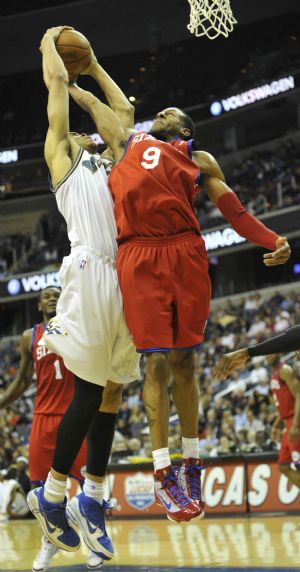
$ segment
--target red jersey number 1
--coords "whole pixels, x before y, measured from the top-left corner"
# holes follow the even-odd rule
[[[148,170],[153,169],[158,166],[160,157],[161,151],[158,147],[150,146],[152,147],[147,148],[144,153],[142,159],[143,157],[143,161],[141,163],[142,167]]]

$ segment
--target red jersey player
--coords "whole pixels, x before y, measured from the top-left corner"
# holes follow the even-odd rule
[[[266,356],[272,370],[271,388],[275,403],[278,409],[278,416],[273,425],[273,430],[277,431],[283,420],[285,425],[279,456],[279,467],[281,472],[286,475],[289,480],[300,488],[300,383],[290,365],[281,361],[282,351],[287,352],[298,351],[300,347],[300,326],[296,325],[282,334],[247,348],[240,349],[222,356],[220,360],[213,369],[213,380],[225,379],[238,368],[244,367],[252,357]],[[291,469],[292,462],[298,470]]]
[[[157,114],[150,134],[123,130],[110,111],[90,93],[79,90],[76,100],[93,118],[100,133],[113,151],[118,164],[112,169],[109,182],[115,204],[119,249],[117,259],[117,269],[124,302],[125,317],[138,351],[145,353],[147,361],[144,400],[151,435],[155,473],[155,500],[165,508],[170,519],[177,521],[203,516],[203,504],[201,500],[198,431],[198,392],[194,375],[194,349],[202,344],[209,308],[211,291],[205,247],[193,206],[195,195],[202,187],[239,234],[259,245],[274,251],[263,256],[266,265],[281,264],[289,258],[290,251],[286,239],[268,229],[244,209],[236,196],[225,183],[221,168],[210,154],[193,150],[193,123],[190,117],[177,108],[169,108]],[[172,396],[178,412],[183,436],[183,465],[179,472],[171,466],[168,447],[169,400],[168,385],[171,374],[173,378]],[[110,118],[110,131],[103,133],[102,124],[108,124],[108,114]]]
[[[282,438],[278,461],[280,470],[289,480],[300,488],[300,382],[297,378],[291,366],[286,363],[280,361],[280,355],[270,355],[267,358],[272,370],[271,389],[278,412],[278,416],[273,425],[273,429],[277,430],[284,420],[285,427]],[[292,462],[298,470],[294,471],[290,466]]]
[[[42,345],[37,345],[43,335],[45,327],[49,321],[56,313],[56,306],[60,293],[60,289],[56,287],[48,287],[41,291],[38,308],[42,313],[43,321],[32,328],[24,331],[21,338],[21,357],[20,368],[16,378],[0,396],[0,408],[5,407],[20,397],[30,385],[35,371],[37,388],[34,406],[34,412],[29,444],[29,472],[32,486],[39,486],[41,481],[45,481],[52,463],[55,446],[57,430],[63,415],[72,399],[74,389],[73,384],[73,374],[67,370],[61,357]],[[43,536],[41,548],[33,564],[33,571],[43,572],[48,569],[50,561],[58,549]],[[79,481],[83,481],[82,469],[86,464],[86,442],[84,442],[74,463],[70,475]],[[88,563],[93,564],[93,568],[103,563],[101,559],[90,553]]]

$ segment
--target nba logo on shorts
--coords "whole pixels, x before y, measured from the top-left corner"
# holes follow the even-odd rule
[[[79,268],[83,270],[85,269],[87,262],[85,259],[82,259],[80,263],[80,264]]]

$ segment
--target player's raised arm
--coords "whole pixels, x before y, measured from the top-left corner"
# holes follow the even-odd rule
[[[43,73],[44,80],[49,92],[47,109],[49,125],[45,145],[45,158],[54,182],[60,180],[65,174],[71,166],[71,162],[69,128],[69,102],[68,85],[69,79],[67,71],[55,47],[55,42],[62,30],[67,27],[62,26],[49,29],[42,38],[40,49],[42,53]]]
[[[76,84],[71,84],[69,87],[70,94],[76,103],[85,111],[89,113],[95,124],[98,132],[104,141],[112,150],[116,161],[117,161],[122,157],[127,140],[130,134],[131,130],[124,128],[117,116],[107,105],[103,103],[96,97],[92,93],[82,89]]]
[[[27,389],[31,385],[34,369],[34,364],[31,352],[30,350],[32,333],[32,329],[24,331],[21,338],[21,358],[19,370],[15,379],[4,391],[0,396],[0,408],[5,407],[19,398]]]
[[[120,121],[122,126],[126,128],[133,128],[134,124],[134,116],[135,108],[129,101],[125,95],[116,83],[112,79],[99,63],[93,51],[92,50],[91,62],[81,75],[89,75],[94,79],[102,90],[111,108],[115,113]]]
[[[280,371],[280,377],[286,384],[291,393],[295,399],[295,403],[294,414],[292,424],[289,433],[289,440],[293,442],[297,442],[299,440],[300,436],[299,426],[300,422],[300,381],[296,376],[291,366],[287,364],[284,364]]]
[[[235,229],[237,233],[253,243],[263,247],[274,252],[265,254],[263,258],[265,265],[269,266],[283,264],[290,258],[290,247],[286,238],[280,236],[268,228],[255,217],[245,209],[234,192],[226,185],[224,176],[220,167],[212,155],[203,151],[193,151],[193,161],[198,165],[203,176],[203,186],[212,202],[217,206],[225,218],[231,225]]]

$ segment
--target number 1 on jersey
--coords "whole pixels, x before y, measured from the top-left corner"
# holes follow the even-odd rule
[[[61,380],[63,378],[62,374],[59,360],[58,359],[54,361],[55,375],[55,379],[57,380]]]
[[[142,158],[145,160],[140,163],[146,169],[154,169],[158,165],[160,157],[161,151],[158,147],[150,146],[152,147],[147,148],[144,153]]]

